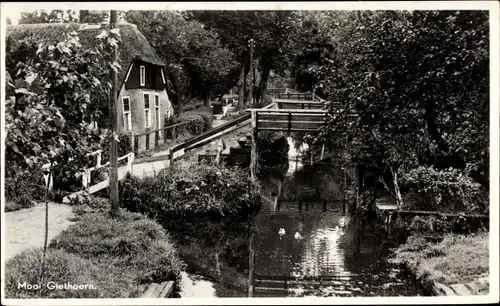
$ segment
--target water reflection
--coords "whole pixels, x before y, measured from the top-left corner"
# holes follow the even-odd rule
[[[261,193],[264,198],[263,207],[253,221],[255,228],[254,244],[255,256],[255,297],[318,295],[323,296],[413,296],[423,293],[410,276],[387,262],[386,255],[379,242],[360,232],[356,225],[343,214],[342,209],[344,173],[340,168],[332,164],[326,164],[312,168],[308,165],[300,164],[291,158],[287,173],[267,171],[265,177],[261,178]],[[184,283],[181,297],[246,297],[248,293],[249,257],[249,220],[227,220],[220,224],[201,223],[189,233],[208,233],[217,239],[207,239],[208,234],[202,237],[184,233],[180,250],[181,257],[188,265],[188,272],[183,275]],[[290,158],[300,155],[300,147],[290,139]]]

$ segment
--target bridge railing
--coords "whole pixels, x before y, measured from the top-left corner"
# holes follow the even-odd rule
[[[327,114],[326,110],[316,109],[249,109],[245,111],[251,112],[254,122],[254,126],[257,131],[266,130],[272,131],[295,132],[311,132],[318,131],[319,128],[324,125],[325,121],[327,118]]]
[[[314,101],[298,100],[278,99],[274,99],[273,102],[277,104],[279,109],[322,109],[324,104],[322,102]]]
[[[274,94],[275,98],[280,99],[286,99],[305,100],[314,100],[314,95],[311,93],[293,93],[287,92],[289,93],[278,93]]]

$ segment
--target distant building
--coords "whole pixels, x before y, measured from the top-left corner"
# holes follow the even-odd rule
[[[165,119],[173,115],[173,107],[167,93],[165,64],[158,55],[141,32],[137,29],[136,25],[127,23],[118,23],[122,41],[119,45],[119,63],[122,68],[118,73],[118,81],[119,91],[117,107],[118,124],[119,132],[130,134],[138,134],[164,127]],[[58,23],[48,23],[46,24],[26,24],[7,26],[7,36],[16,33],[16,38],[25,35],[36,35],[42,41],[55,41],[61,38],[63,34],[74,30],[78,32],[82,46],[90,45],[96,42],[95,38],[106,25],[92,24]],[[142,139],[139,143],[139,149],[144,149],[146,140]],[[150,143],[154,143],[154,132],[150,136]],[[103,112],[108,114],[107,105],[103,105]]]

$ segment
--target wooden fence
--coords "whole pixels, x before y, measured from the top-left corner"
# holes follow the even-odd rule
[[[149,131],[144,133],[138,134],[133,134],[134,140],[134,152],[137,154],[143,151],[158,147],[161,144],[165,143],[169,139],[175,141],[180,133],[186,131],[186,125],[190,123],[187,121],[175,124],[159,129]],[[141,146],[141,141],[144,141],[144,147]],[[154,135],[153,141],[151,136],[151,135]]]
[[[83,170],[82,181],[82,185],[86,190],[90,187],[92,175],[92,172],[102,168],[110,166],[110,161],[104,164],[101,163],[102,159],[102,150],[97,150],[97,151],[87,154],[87,156],[97,156],[96,166]],[[135,153],[131,152],[118,158],[118,163],[123,160],[127,159],[127,173],[132,173],[132,165],[135,158]]]

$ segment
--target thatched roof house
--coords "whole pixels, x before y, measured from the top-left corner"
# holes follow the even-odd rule
[[[103,29],[109,27],[107,24],[89,24],[67,23],[48,23],[44,24],[24,24],[8,26],[6,30],[6,37],[19,38],[34,35],[40,42],[55,42],[60,40],[67,33],[73,31],[77,31],[83,47],[92,47],[96,41],[95,37],[100,34]],[[118,26],[122,40],[121,47],[119,50],[119,62],[122,68],[119,72],[118,80],[122,82],[127,73],[130,64],[135,60],[140,60],[154,65],[165,66],[164,62],[158,55],[141,32],[137,28],[136,24],[126,23],[119,23]]]
[[[143,35],[134,24],[126,23],[119,23],[118,26],[121,37],[118,50],[119,58],[119,63],[122,68],[118,73],[119,90],[118,105],[118,122],[121,131],[136,134],[164,127],[164,117],[173,115],[173,108],[166,91],[165,64]],[[66,34],[76,30],[83,48],[92,48],[96,42],[96,37],[109,25],[101,24],[53,23],[46,24],[25,24],[8,26],[6,30],[6,38],[15,41],[25,37],[32,36],[38,41],[52,43],[60,41]],[[139,148],[145,146],[139,143]],[[153,137],[150,142],[154,141]]]

